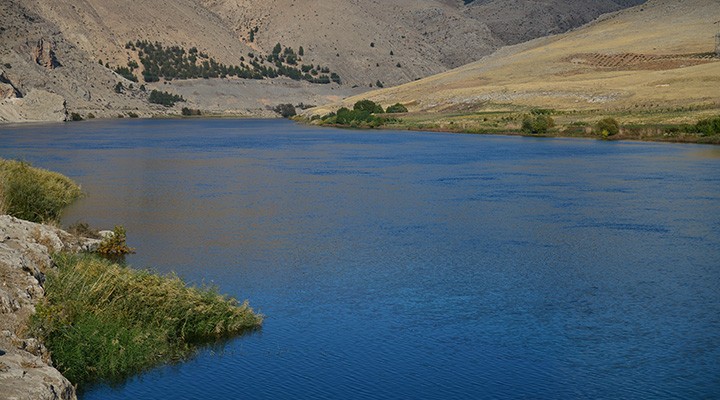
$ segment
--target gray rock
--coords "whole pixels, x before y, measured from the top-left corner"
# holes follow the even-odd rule
[[[50,256],[51,252],[63,250],[72,251],[83,251],[96,248],[100,240],[79,238],[55,227],[23,221],[6,215],[0,215],[0,398],[10,400],[76,400],[75,387],[53,367],[47,349],[39,339],[30,337],[18,337],[18,333],[26,332],[29,319],[35,311],[35,306],[44,296],[43,283],[47,272],[54,267]]]

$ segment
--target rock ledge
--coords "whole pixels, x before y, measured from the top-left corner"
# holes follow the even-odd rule
[[[35,306],[44,295],[43,285],[46,271],[55,268],[49,254],[59,251],[69,251],[74,252],[93,249],[100,241],[76,237],[60,229],[51,226],[29,222],[6,215],[0,215],[0,393],[3,399],[12,400],[73,400],[77,398],[73,385],[53,367],[50,355],[45,347],[37,338],[27,337],[28,320],[35,311]]]

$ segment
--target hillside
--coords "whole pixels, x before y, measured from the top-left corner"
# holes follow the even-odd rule
[[[372,1],[344,0],[331,2],[312,0],[299,3],[294,0],[203,0],[203,4],[220,16],[234,29],[241,40],[267,52],[278,42],[297,48],[302,45],[309,51],[305,61],[309,63],[330,64],[349,83],[368,87],[380,81],[387,86],[407,82],[466,64],[492,52],[502,46],[566,31],[591,21],[602,14],[640,3],[645,0],[584,0],[569,2],[561,0],[489,0],[477,1],[449,0],[432,0],[420,2],[414,0]],[[257,28],[251,43],[249,32]]]
[[[493,109],[510,109],[539,107],[561,110],[601,110],[620,112],[640,109],[649,110],[720,109],[720,57],[713,56],[716,32],[720,32],[720,3],[716,0],[652,0],[646,4],[609,15],[578,30],[505,48],[478,61],[456,69],[401,86],[366,93],[346,100],[342,105],[350,105],[364,97],[387,105],[399,102],[407,105],[411,111],[438,114],[459,112],[464,113]],[[321,114],[337,108],[339,103],[312,111]]]
[[[65,120],[73,112],[85,117],[143,116],[177,114],[181,106],[203,110],[206,114],[274,116],[267,108],[283,102],[319,104],[367,91],[379,84],[387,86],[409,82],[474,61],[504,45],[574,28],[606,12],[616,10],[643,0],[586,0],[573,2],[522,0],[489,0],[465,2],[461,0],[396,0],[392,2],[345,0],[330,3],[314,0],[296,4],[294,0],[141,0],[135,1],[5,0],[0,6],[0,121]],[[148,52],[127,45],[140,41],[161,45],[165,51],[182,51],[185,58],[193,48],[199,50],[198,72],[178,82],[174,64],[163,58],[154,60],[167,74],[152,72],[150,81],[142,77],[148,72],[142,58]],[[182,95],[188,101],[170,108],[147,103],[148,91],[155,89]],[[281,43],[281,57],[291,53],[294,58],[268,59],[277,43]],[[202,63],[208,62],[216,72],[202,70]],[[263,75],[239,79],[241,69],[247,75]]]

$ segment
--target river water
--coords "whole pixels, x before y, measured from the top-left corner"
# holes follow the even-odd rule
[[[267,317],[262,331],[205,348],[188,362],[156,368],[117,386],[97,385],[82,395],[82,399],[493,399],[524,398],[587,399],[720,398],[720,148],[707,146],[406,132],[321,129],[280,121],[237,120],[126,120],[0,127],[0,157],[19,158],[74,177],[89,195],[66,212],[65,225],[81,220],[106,229],[120,223],[128,229],[128,243],[138,249],[128,263],[163,273],[174,271],[190,283],[217,285],[221,291],[249,301]]]

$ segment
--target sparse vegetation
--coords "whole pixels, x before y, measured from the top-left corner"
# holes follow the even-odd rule
[[[56,366],[71,382],[81,385],[98,380],[116,381],[156,364],[180,359],[191,354],[198,344],[256,329],[261,325],[262,318],[245,303],[220,295],[213,289],[187,287],[176,275],[162,277],[145,271],[139,271],[90,255],[83,256],[60,254],[53,257],[58,269],[49,273],[45,285],[45,296],[31,322],[31,331],[42,339],[52,354]]]
[[[119,75],[131,81],[136,82],[139,80],[137,78],[128,67],[116,67],[114,71]]]
[[[69,120],[77,122],[78,121],[82,121],[84,120],[82,116],[79,113],[75,112],[71,112]]]
[[[188,51],[178,46],[170,46],[166,47],[157,42],[139,41],[130,44],[129,50],[137,51],[140,61],[144,68],[143,75],[144,82],[157,82],[162,78],[166,80],[180,79],[215,78],[237,77],[243,79],[253,79],[274,78],[285,76],[295,80],[305,80],[312,83],[325,84],[332,82],[341,83],[340,76],[326,67],[313,67],[307,70],[297,66],[305,52],[304,48],[296,53],[291,47],[283,47],[279,42],[275,46],[271,54],[264,57],[248,52],[249,59],[247,64],[242,56],[238,65],[227,65],[218,62],[208,55],[193,47]],[[130,69],[122,67],[115,71],[123,74],[132,73]],[[250,32],[252,42],[257,31],[253,28]],[[131,69],[138,64],[132,61],[128,64]],[[318,74],[316,70],[322,70],[323,74]]]
[[[43,169],[32,167],[28,163],[20,161],[13,161],[0,159],[0,214],[7,214],[30,221],[42,223],[56,223],[59,219],[63,209],[83,195],[79,186],[66,176]]]

